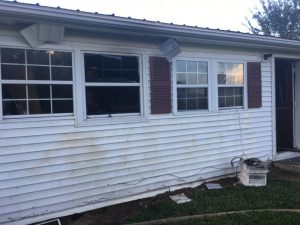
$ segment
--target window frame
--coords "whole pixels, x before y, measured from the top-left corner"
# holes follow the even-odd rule
[[[247,62],[243,60],[233,60],[217,59],[219,60],[215,60],[213,64],[214,70],[214,76],[215,84],[213,88],[214,89],[213,92],[216,93],[214,98],[216,99],[216,104],[215,106],[218,111],[240,110],[244,110],[248,109],[248,105],[247,98],[248,100],[247,89]],[[239,64],[243,64],[243,70],[244,80],[243,85],[228,84],[218,84],[218,63],[226,63]],[[218,92],[219,87],[242,87],[243,89],[243,106],[233,107],[219,107],[219,90]]]
[[[75,97],[75,80],[74,55],[74,51],[68,49],[46,48],[36,48],[34,49],[22,46],[2,46],[1,44],[0,48],[0,102],[0,120],[14,120],[14,119],[18,120],[23,119],[56,118],[74,118],[76,114]],[[59,113],[37,114],[7,115],[3,115],[3,106],[2,85],[5,84],[23,84],[28,85],[32,84],[59,85],[72,85],[72,97],[73,113]],[[49,52],[53,51],[71,53],[71,60],[72,66],[52,65],[49,60],[49,65],[39,64],[32,64],[28,63],[26,59],[27,57],[26,50],[49,51]],[[54,80],[28,80],[28,66],[33,66],[48,67],[51,72],[51,67],[72,68],[72,80],[68,81]],[[7,65],[23,65],[25,68],[25,80],[10,79],[2,80],[2,71],[1,66],[2,64]],[[2,55],[1,50],[3,48],[16,49],[20,49],[25,51],[25,60],[24,64],[20,63],[2,63],[1,60]],[[28,98],[26,98],[27,109],[28,111]],[[52,96],[50,96],[48,100],[52,101]],[[28,91],[26,87],[26,94]]]
[[[121,52],[114,52],[97,50],[93,51],[89,50],[81,50],[80,53],[81,57],[80,57],[82,64],[82,89],[83,97],[82,95],[83,117],[83,121],[93,121],[97,120],[104,121],[104,119],[109,121],[114,120],[119,121],[120,119],[124,121],[124,118],[137,118],[139,119],[145,116],[144,101],[144,88],[143,63],[143,58],[144,58],[142,54],[135,53]],[[85,82],[85,65],[84,56],[86,54],[105,55],[128,56],[134,56],[138,58],[139,83],[125,83],[93,82]],[[118,87],[116,86],[123,87],[139,87],[139,103],[140,113],[121,113],[109,115],[110,114],[98,115],[87,115],[86,96],[86,87]]]
[[[212,102],[211,89],[211,82],[211,63],[210,59],[197,57],[175,57],[172,61],[172,85],[173,95],[172,93],[173,101],[172,99],[173,107],[173,114],[177,115],[192,114],[206,113],[210,111],[211,111]],[[187,61],[206,62],[208,66],[207,77],[207,84],[189,85],[177,85],[177,80],[176,61],[182,61],[180,60]],[[204,87],[202,88],[207,88],[207,102],[208,106],[207,109],[191,110],[178,111],[177,98],[177,90],[178,86],[188,86],[192,88],[199,88]]]

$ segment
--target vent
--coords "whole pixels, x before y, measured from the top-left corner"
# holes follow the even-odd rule
[[[180,53],[181,53],[181,49],[179,47],[178,43],[173,39],[169,39],[162,43],[159,48],[165,57],[170,61],[176,56]]]
[[[28,43],[30,46],[34,48],[39,46],[43,44],[44,43],[59,43],[63,41],[64,35],[64,27],[60,25],[44,24],[34,24],[28,27],[27,27],[20,31],[20,32],[23,37]]]

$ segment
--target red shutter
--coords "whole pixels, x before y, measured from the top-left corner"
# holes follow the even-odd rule
[[[247,65],[247,72],[248,96],[248,108],[258,108],[262,107],[262,94],[261,75],[261,63],[257,62],[248,62]]]
[[[150,71],[151,97],[151,112],[152,114],[156,114],[171,113],[171,73],[170,64],[165,57],[150,57]]]

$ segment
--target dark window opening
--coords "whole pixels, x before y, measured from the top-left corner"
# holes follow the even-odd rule
[[[112,55],[96,54],[84,53],[85,67],[86,95],[86,109],[88,116],[97,115],[104,115],[123,114],[140,113],[140,81],[138,57],[134,56],[126,56]]]
[[[138,57],[134,56],[115,56],[111,55],[89,54],[85,54],[85,82],[93,82],[116,83],[139,83],[139,74]]]

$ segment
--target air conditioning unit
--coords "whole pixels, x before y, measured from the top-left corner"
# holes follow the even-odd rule
[[[268,170],[266,164],[264,163],[260,160],[256,158],[252,158],[244,160],[243,160],[240,165],[239,179],[242,184],[246,186],[266,186],[267,182],[267,176]]]

